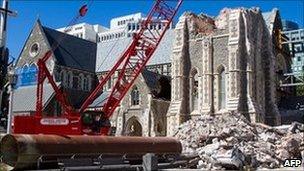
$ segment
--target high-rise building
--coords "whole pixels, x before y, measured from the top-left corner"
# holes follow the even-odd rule
[[[84,39],[94,42],[98,41],[97,40],[97,34],[101,32],[107,31],[109,29],[107,28],[97,24],[93,25],[85,23],[81,23],[79,24],[73,25],[69,27],[65,27],[57,29],[58,31],[66,33],[80,38]]]
[[[110,23],[110,27],[109,30],[103,32],[99,32],[98,35],[97,42],[103,42],[115,40],[122,38],[125,38],[132,37],[133,33],[135,33],[140,30],[141,25],[140,23],[145,20],[145,15],[141,13],[135,13],[129,15],[118,17],[111,19]],[[159,30],[163,29],[164,26],[166,21],[154,21],[156,22],[151,24],[147,27],[150,27],[150,30]],[[172,25],[169,27],[172,28]]]
[[[292,21],[286,20],[282,20],[282,24],[283,30],[284,31],[296,30],[300,28],[299,27],[297,23]]]
[[[292,62],[291,69],[292,67],[292,72],[296,74],[299,74],[304,72],[304,29],[299,29],[298,25],[295,23],[290,21],[286,21],[286,19],[284,23],[283,21],[283,29],[284,33],[289,40],[286,42],[284,43],[288,44],[289,49],[291,57],[292,57]]]

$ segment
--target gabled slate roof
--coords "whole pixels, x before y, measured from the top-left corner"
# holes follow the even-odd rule
[[[142,76],[150,92],[153,96],[154,98],[161,98],[163,97],[158,97],[159,95],[158,93],[157,95],[156,89],[158,85],[158,82],[161,77],[164,77],[168,82],[169,85],[170,83],[170,77],[168,76],[166,76],[144,69],[141,73],[140,75]],[[106,102],[109,95],[110,95],[110,91],[106,91],[104,92],[96,98],[88,108],[93,108],[102,107],[105,103]],[[128,96],[123,97],[126,98],[128,98]],[[172,90],[167,90],[170,91]]]
[[[95,108],[102,107],[104,105],[107,100],[108,96],[110,95],[110,91],[106,91],[104,92],[95,99],[92,103],[93,104],[90,104],[88,108]]]
[[[274,26],[275,20],[278,14],[278,9],[274,8],[274,9],[271,10],[273,11],[265,12],[262,13],[263,19],[264,19],[268,29],[272,35],[272,31]]]
[[[96,71],[97,72],[101,72],[110,70],[111,68],[129,45],[133,39],[130,37],[126,38],[121,38],[117,40],[113,40],[104,42],[97,43]],[[169,29],[165,34],[159,45],[153,55],[149,61],[147,65],[151,65],[169,63],[171,62],[171,56],[173,44],[174,34],[175,34],[173,29]]]
[[[152,91],[157,88],[157,83],[159,78],[163,76],[164,75],[161,75],[157,73],[150,71],[146,69],[144,69],[141,74],[142,74],[143,77],[146,84],[150,91],[150,92],[154,92]]]
[[[28,86],[20,87],[14,91],[13,111],[14,113],[17,112],[27,112],[36,111],[36,92],[37,86],[35,85],[31,85],[33,86]],[[43,106],[45,107],[55,94],[53,89],[50,84],[44,84],[43,102]],[[58,83],[57,84],[60,88],[60,83]]]
[[[167,76],[159,74],[155,72],[150,71],[146,69],[144,69],[141,74],[143,77],[146,84],[149,89],[150,92],[154,98],[167,99],[168,101],[170,97],[166,96],[169,94],[165,93],[163,92],[166,91],[167,91],[171,93],[171,88],[164,90],[166,87],[170,87],[170,76]]]
[[[91,72],[95,72],[96,55],[96,51],[97,47],[96,43],[89,41],[70,35],[66,34],[50,28],[43,26],[42,27],[42,28],[51,47],[55,44],[58,44],[58,40],[59,42],[60,40],[58,48],[55,49],[54,53],[56,60],[58,63],[60,65]]]

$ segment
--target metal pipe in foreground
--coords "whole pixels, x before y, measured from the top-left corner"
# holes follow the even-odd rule
[[[55,155],[69,155],[74,154],[81,155],[116,154],[144,154],[148,153],[163,154],[177,154],[181,153],[182,149],[181,143],[177,139],[166,137],[122,137],[100,136],[70,136],[48,135],[36,135],[18,134],[12,135],[8,134],[1,139],[1,152],[3,156],[3,162],[15,168],[24,168],[32,166],[36,164],[37,160],[40,156]]]

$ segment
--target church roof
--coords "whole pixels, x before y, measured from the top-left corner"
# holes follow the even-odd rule
[[[145,68],[142,72],[142,75],[147,86],[149,88],[150,92],[154,92],[152,91],[157,88],[157,84],[158,80],[161,76],[164,76],[157,73],[150,71],[146,69]]]
[[[127,38],[121,38],[117,40],[115,40],[97,43],[97,47],[96,72],[101,72],[110,70],[111,68],[122,54],[131,42],[133,38],[129,37]],[[162,40],[151,58],[148,63],[148,65],[154,65],[159,64],[170,63],[171,61],[171,56],[173,44],[174,35],[174,31],[173,29],[169,29],[165,34]]]
[[[148,70],[146,69],[144,69],[141,73],[141,75],[143,78],[151,94],[152,94],[154,98],[161,98],[163,97],[159,97],[159,95],[156,90],[158,85],[158,82],[161,77],[165,77],[170,85],[170,77],[169,76],[165,76]],[[107,99],[110,94],[110,91],[106,91],[104,92],[96,98],[88,108],[91,108],[102,107],[105,103]],[[125,98],[127,97],[126,95]],[[169,89],[168,91],[170,91]]]
[[[33,86],[28,86],[20,87],[14,91],[13,111],[14,113],[16,112],[18,113],[23,112],[27,112],[36,111],[36,92],[37,86],[35,85],[31,85]],[[48,105],[45,105],[51,100],[55,93],[53,89],[50,84],[44,84],[43,99],[43,105],[44,107]],[[57,83],[58,86],[60,86],[60,83]]]
[[[278,10],[279,9],[273,8],[275,9],[271,9],[273,10],[268,12],[264,12],[262,13],[263,19],[264,19],[268,29],[272,34],[272,29],[273,29],[276,17],[279,15]]]
[[[109,94],[110,96],[110,91],[106,91],[104,92],[97,97],[92,103],[93,104],[90,104],[88,108],[93,108],[102,107],[105,103],[107,101]]]
[[[70,35],[66,34],[50,28],[43,26],[42,27],[42,28],[51,47],[55,44],[59,44],[58,48],[55,49],[54,54],[55,58],[59,65],[65,66],[77,69],[84,70],[91,72],[95,72],[96,53],[96,49],[97,47],[96,43],[89,41]]]

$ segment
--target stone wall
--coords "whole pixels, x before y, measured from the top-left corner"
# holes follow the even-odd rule
[[[275,60],[273,52],[272,39],[259,9],[240,9],[224,9],[214,22],[210,21],[210,17],[203,15],[197,16],[191,13],[186,13],[181,16],[175,30],[176,32],[172,57],[172,98],[169,110],[167,116],[167,129],[168,135],[171,135],[179,124],[191,117],[195,117],[202,114],[224,114],[230,111],[236,111],[241,113],[247,117],[247,119],[253,122],[264,122],[273,125],[278,124],[278,111],[275,101]],[[197,73],[198,103],[198,109],[194,112],[191,107],[192,100],[196,97],[193,96],[193,89],[194,69]],[[220,72],[224,72],[224,76],[220,76]],[[220,103],[224,104],[222,108],[219,107]]]

